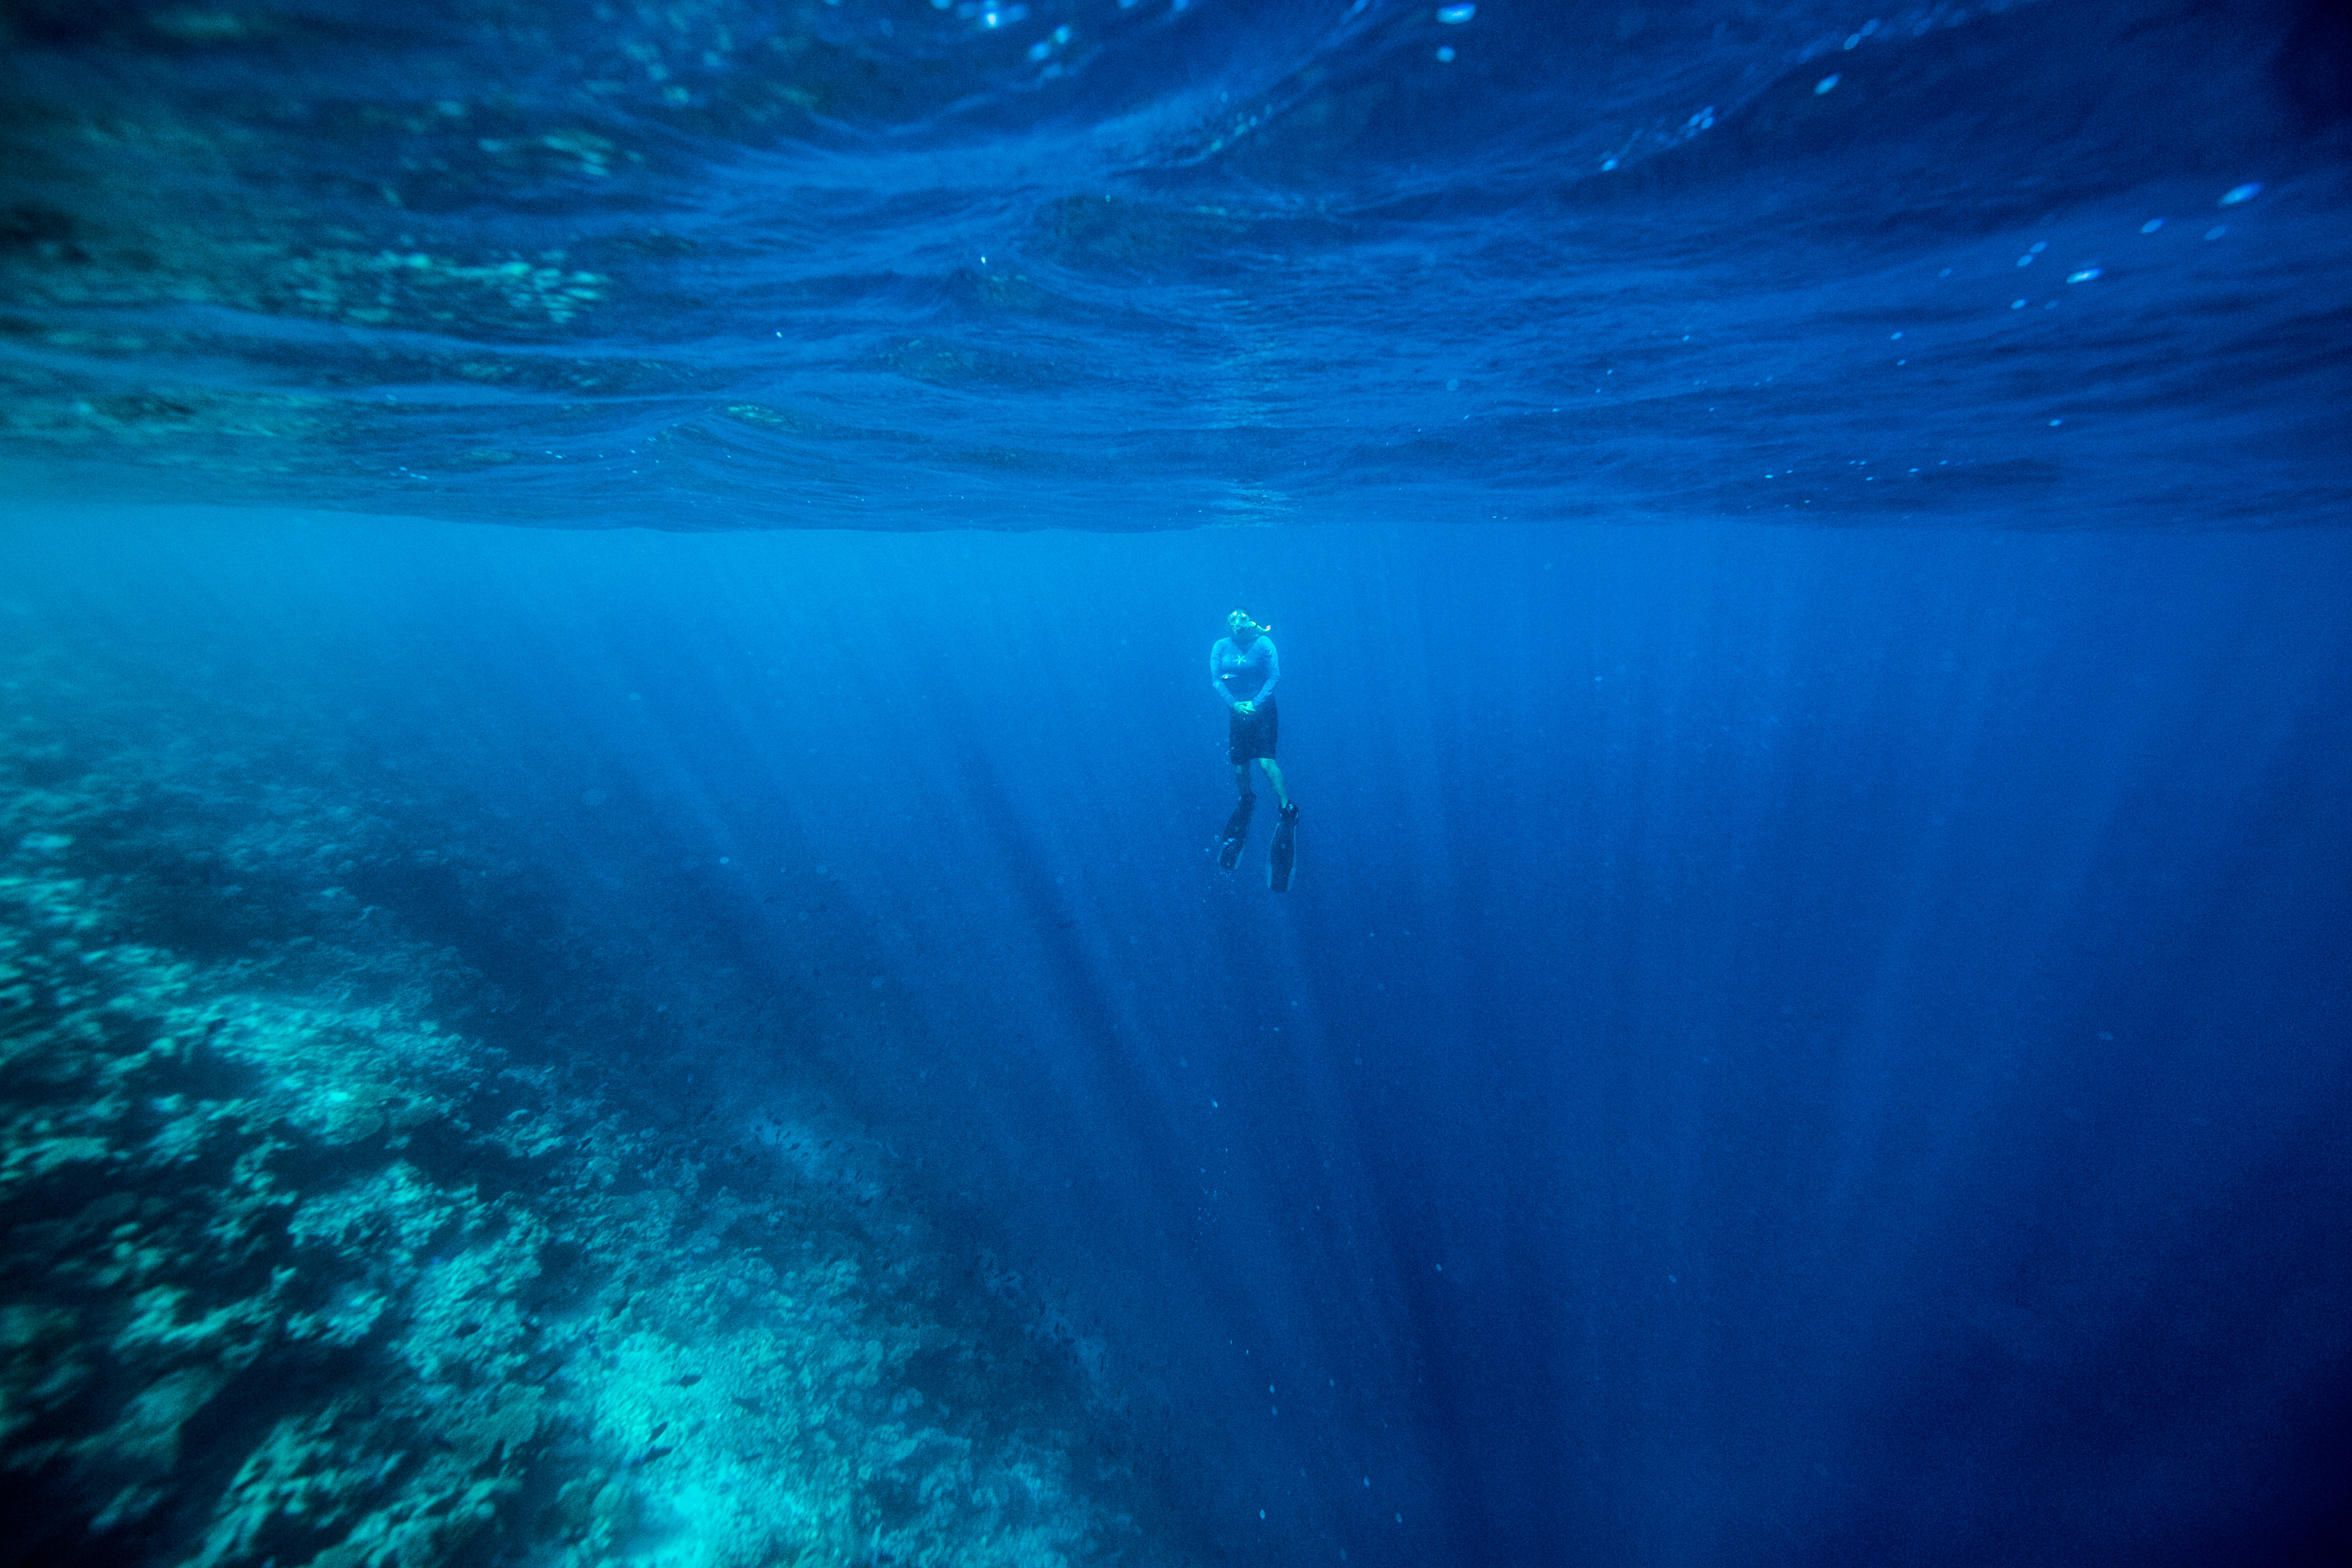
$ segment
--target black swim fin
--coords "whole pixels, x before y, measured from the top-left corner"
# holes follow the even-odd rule
[[[1294,803],[1281,808],[1267,863],[1267,879],[1269,889],[1277,892],[1287,891],[1291,882],[1295,856],[1295,826],[1298,813],[1297,805]]]
[[[1220,866],[1230,871],[1237,862],[1246,839],[1256,798],[1254,793],[1241,798],[1224,827],[1219,851]]]

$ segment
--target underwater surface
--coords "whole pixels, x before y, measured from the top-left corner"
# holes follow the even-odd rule
[[[0,1],[0,1565],[933,1565],[2344,1564],[2352,1533],[2352,22],[2336,5],[2140,3],[1244,5],[1227,0]],[[1202,658],[1240,602],[1278,641],[1297,879],[1272,889],[1273,809],[1220,867],[1235,777]]]

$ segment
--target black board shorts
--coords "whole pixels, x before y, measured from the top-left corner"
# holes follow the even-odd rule
[[[1229,710],[1229,759],[1234,765],[1242,766],[1258,758],[1272,759],[1276,757],[1278,731],[1278,714],[1275,701],[1270,699],[1247,715]]]

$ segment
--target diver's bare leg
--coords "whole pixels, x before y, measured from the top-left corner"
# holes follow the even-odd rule
[[[1272,758],[1258,758],[1257,763],[1265,771],[1277,797],[1278,804],[1286,810],[1289,808],[1291,803],[1286,788],[1283,774],[1276,762]],[[1246,794],[1246,784],[1243,786]],[[1246,773],[1245,767],[1242,772]]]

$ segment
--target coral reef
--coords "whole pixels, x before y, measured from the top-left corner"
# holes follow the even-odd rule
[[[198,790],[213,858],[205,879],[178,880],[163,755],[93,757],[24,727],[21,710],[0,785],[0,1211],[8,1282],[0,1307],[0,1487],[26,1520],[5,1561],[373,1568],[448,1563],[730,1564],[1163,1563],[1175,1554],[1135,1524],[1140,1489],[1094,1425],[1102,1403],[1080,1374],[1027,1352],[1019,1310],[965,1285],[918,1210],[809,1162],[731,1163],[585,1085],[581,1074],[445,1026],[441,999],[464,988],[459,962],[314,886],[398,836],[329,796]],[[274,900],[233,915],[217,907],[251,887],[275,887]]]

